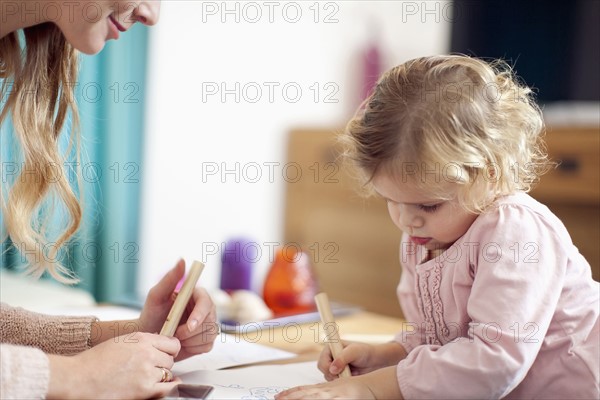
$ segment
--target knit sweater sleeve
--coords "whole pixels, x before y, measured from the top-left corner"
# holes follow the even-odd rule
[[[80,317],[50,316],[32,312],[0,303],[0,398],[44,398],[47,392],[50,376],[48,356],[44,353],[67,355],[72,355],[83,351],[91,347],[92,322],[97,319],[93,317]]]
[[[0,302],[0,342],[16,345],[35,347],[47,353],[53,354],[70,355],[79,353],[91,347],[92,322],[97,319],[93,317],[50,316],[12,307]]]

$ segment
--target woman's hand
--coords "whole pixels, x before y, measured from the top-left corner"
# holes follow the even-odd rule
[[[156,398],[166,396],[181,381],[161,382],[164,368],[171,369],[180,350],[179,340],[155,334],[137,332],[107,340],[88,350],[71,357],[49,355],[50,367],[50,382],[47,398],[107,399],[112,398]]]
[[[214,341],[219,332],[216,316],[215,306],[207,292],[201,288],[195,288],[174,336],[181,341],[181,350],[176,359],[178,361],[196,354],[206,353],[212,349]],[[181,260],[164,276],[159,283],[150,290],[139,319],[139,330],[142,331],[155,333],[160,331],[169,313],[174,301],[173,293],[178,283],[185,274],[185,262]]]

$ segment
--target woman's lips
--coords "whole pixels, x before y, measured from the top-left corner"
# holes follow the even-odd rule
[[[113,18],[111,17],[108,18],[109,22],[109,33],[108,38],[117,40],[119,37],[119,30]]]
[[[430,238],[428,238],[411,236],[408,238],[414,243],[418,245],[423,245],[427,243],[432,239]]]
[[[117,28],[119,31],[124,32],[127,30],[111,15],[109,18]]]
[[[115,39],[115,40],[119,38],[119,31],[121,32],[125,32],[126,30],[112,15],[108,17],[110,27],[109,38]]]

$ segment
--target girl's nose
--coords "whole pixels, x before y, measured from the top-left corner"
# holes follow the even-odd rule
[[[416,215],[411,212],[405,208],[400,210],[399,211],[399,225],[408,228],[412,233],[412,229],[419,228],[423,227],[424,223],[424,219],[422,216]]]

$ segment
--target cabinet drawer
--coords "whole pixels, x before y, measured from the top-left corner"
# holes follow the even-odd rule
[[[560,163],[557,167],[542,176],[539,183],[532,192],[532,195],[542,201],[562,202],[567,203],[598,204],[600,197],[600,130],[596,128],[548,128],[546,139],[548,153],[551,160]]]

